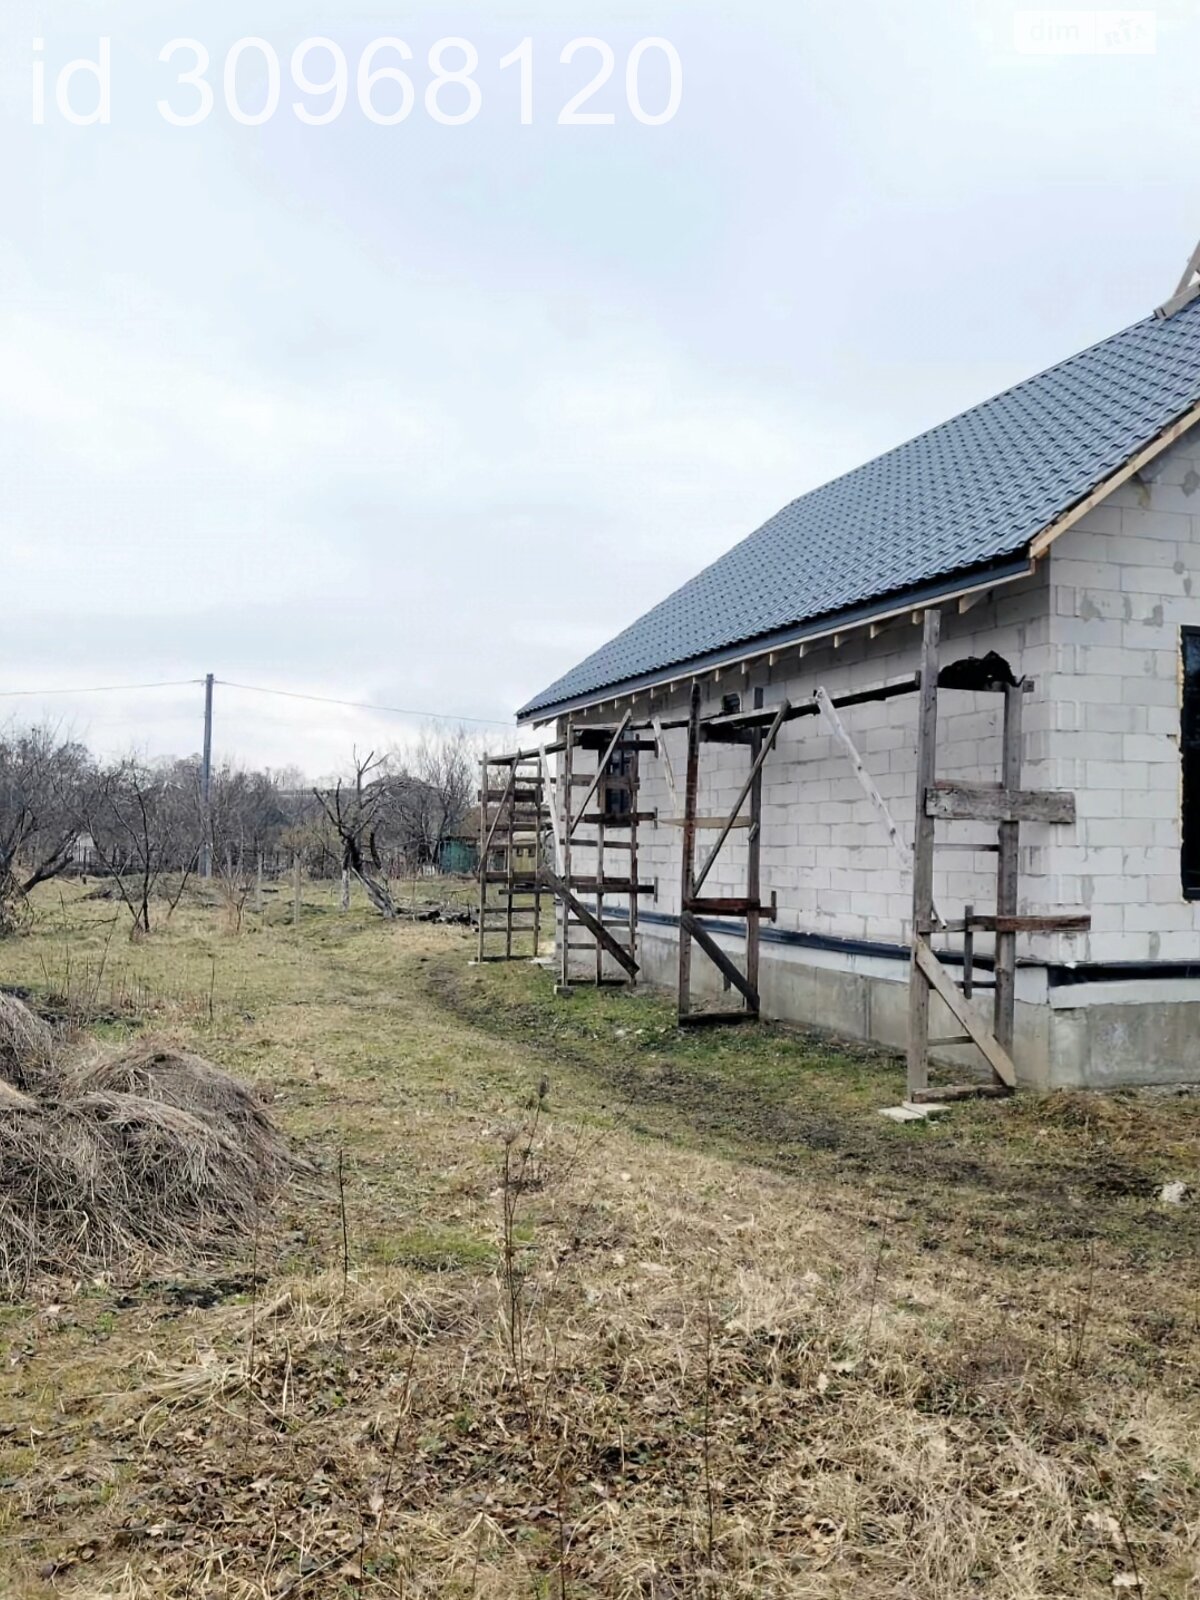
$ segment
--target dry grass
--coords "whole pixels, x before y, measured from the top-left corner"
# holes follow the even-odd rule
[[[94,1095],[97,1091],[149,1101],[163,1107],[173,1107],[222,1132],[250,1162],[265,1187],[282,1181],[294,1166],[286,1141],[262,1102],[260,1094],[196,1054],[152,1039],[115,1054],[99,1050],[72,1073],[71,1084],[74,1091]]]
[[[11,1297],[28,1291],[36,1279],[110,1271],[153,1256],[184,1260],[200,1258],[260,1229],[260,1209],[270,1202],[291,1167],[286,1142],[250,1089],[200,1058],[153,1044],[116,1056],[93,1050],[82,1064],[22,1002],[1,995],[5,1078],[0,1099],[0,1280]]]
[[[50,1027],[24,1004],[13,996],[0,992],[0,1081],[23,1094],[36,1093],[45,1083],[53,1078],[53,1042]]]
[[[698,1596],[776,1596],[783,1600],[1091,1600],[1125,1593],[1177,1600],[1200,1595],[1200,1299],[1193,1212],[1153,1200],[1161,1165],[1194,1180],[1200,1133],[1191,1103],[1056,1099],[954,1110],[939,1128],[891,1129],[873,1109],[895,1098],[890,1064],[831,1053],[767,1030],[734,1041],[676,1036],[651,997],[581,996],[557,1008],[541,976],[519,968],[466,976],[467,940],[445,930],[394,928],[309,907],[301,936],[280,925],[225,941],[192,918],[171,939],[201,941],[255,988],[196,1036],[196,1047],[269,1080],[284,1121],[331,1177],[322,1188],[286,1195],[283,1240],[248,1242],[236,1273],[63,1289],[11,1314],[0,1457],[12,1500],[0,1536],[15,1595],[132,1600],[265,1600],[291,1595],[662,1600]],[[141,1050],[118,1082],[142,1094],[154,1061]],[[165,939],[137,951],[138,962],[169,963]],[[331,1175],[345,1167],[345,1214]],[[28,954],[8,946],[14,977]]]

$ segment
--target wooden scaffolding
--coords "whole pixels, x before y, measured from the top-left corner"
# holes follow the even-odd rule
[[[1086,932],[1091,918],[1073,913],[1019,915],[1019,853],[1022,822],[1071,823],[1076,815],[1073,794],[1022,789],[1022,712],[1030,682],[981,671],[988,663],[960,662],[939,671],[940,610],[932,607],[912,617],[924,625],[920,671],[874,687],[833,695],[818,686],[811,699],[764,708],[760,689],[751,708],[702,716],[700,682],[694,679],[687,718],[634,723],[630,711],[614,727],[565,721],[557,743],[485,761],[481,795],[480,960],[538,954],[544,894],[555,897],[559,993],[581,981],[634,983],[638,974],[638,906],[657,886],[639,878],[639,823],[681,828],[681,858],[677,1001],[681,1026],[751,1021],[761,1015],[760,950],[763,923],[776,920],[776,896],[763,896],[761,849],[764,771],[785,723],[816,716],[843,752],[913,886],[907,1058],[909,1100],[925,1101],[981,1092],[1010,1093],[1017,1083],[1013,1052],[1016,1011],[1016,941],[1019,933]],[[916,815],[910,850],[839,714],[848,707],[918,695]],[[994,784],[938,779],[937,764],[938,694],[947,688],[998,694],[1003,702],[1001,770]],[[933,903],[935,853],[940,849],[995,855],[995,910],[965,905],[961,916],[947,920]],[[702,815],[699,806],[702,754],[709,745],[744,745],[748,766],[736,800],[726,813]],[[929,1051],[967,1045],[977,1048],[992,1073],[992,1083],[930,1088]],[[693,1010],[692,959],[697,946],[740,1000],[737,1008]],[[719,854],[734,833],[746,840],[744,884],[737,895],[704,893]],[[650,750],[659,756],[676,815],[639,810],[640,756]],[[994,823],[996,843],[938,839],[938,821]],[[686,773],[681,797],[663,740],[667,729],[687,730]],[[930,1037],[932,997],[937,996],[962,1032],[944,1037]],[[975,978],[977,934],[993,936],[992,979]],[[717,938],[745,940],[740,965]],[[992,990],[991,1017],[978,1010],[976,991]],[[961,949],[935,951],[934,942],[961,935]],[[530,929],[533,949],[518,951],[513,936]],[[535,838],[538,852],[531,865],[518,846]],[[697,842],[716,834],[697,866]],[[610,872],[610,854],[620,853],[620,867]]]
[[[678,1015],[681,1025],[691,1026],[738,1021],[760,1015],[759,974],[759,936],[762,917],[775,920],[775,895],[767,906],[761,901],[761,834],[763,769],[791,706],[784,700],[765,730],[757,719],[744,726],[740,719],[719,718],[703,719],[700,714],[700,684],[693,682],[687,730],[687,759],[682,824],[682,856],[678,983]],[[732,809],[725,815],[702,816],[697,813],[701,744],[706,741],[746,746],[750,768]],[[741,1012],[724,1010],[698,1013],[692,1010],[691,965],[693,943],[699,946],[721,973],[726,989],[736,989],[741,997]],[[736,897],[704,895],[702,891],[719,854],[733,830],[746,830],[745,894]],[[744,918],[746,950],[742,971],[698,920],[705,916]],[[712,828],[718,833],[698,869],[695,863],[697,834]],[[762,710],[762,690],[755,693],[756,709]]]
[[[693,684],[688,728],[688,764],[684,799],[678,997],[680,1025],[735,1022],[760,1015],[758,972],[762,921],[775,919],[776,902],[761,899],[760,831],[763,768],[785,722],[817,716],[845,753],[903,868],[912,874],[913,897],[908,1044],[908,1093],[911,1100],[945,1099],[980,1091],[976,1084],[931,1089],[928,1080],[929,1050],[974,1045],[993,1073],[992,1093],[1009,1093],[1017,1084],[1012,1052],[1015,1032],[1016,942],[1019,933],[1080,933],[1090,928],[1090,916],[1071,913],[1019,915],[1019,852],[1021,822],[1072,823],[1076,803],[1072,793],[1022,790],[1022,710],[1032,682],[990,679],[980,670],[967,683],[953,666],[939,671],[940,611],[925,610],[921,666],[916,674],[880,686],[834,696],[818,686],[811,700],[763,711],[759,690],[752,711],[701,718],[699,684]],[[910,852],[839,715],[841,709],[915,694],[919,695],[916,806],[913,847]],[[989,784],[939,780],[936,759],[939,692],[963,687],[1001,695],[1004,704],[1000,782]],[[995,855],[997,868],[994,912],[981,913],[968,904],[959,918],[945,919],[933,899],[935,851],[940,849]],[[700,755],[705,742],[748,744],[751,768],[730,814],[700,817],[697,798]],[[747,829],[746,894],[736,898],[701,895],[719,850],[737,827]],[[691,1011],[691,957],[695,942],[741,998],[741,1010]],[[744,918],[745,960],[741,970],[697,918]],[[937,820],[995,823],[996,843],[938,840]],[[936,993],[963,1032],[943,1037],[929,1037],[930,999]],[[975,980],[975,935],[994,935],[993,979]],[[720,830],[699,871],[693,869],[697,832],[709,826]],[[934,933],[962,936],[962,950],[934,953]],[[980,1014],[973,995],[986,987],[995,991],[990,1022]],[[740,931],[732,924],[719,927],[725,937]],[[961,960],[961,986],[950,972]]]
[[[580,982],[633,983],[637,978],[638,901],[655,893],[655,885],[639,877],[639,824],[655,821],[656,813],[639,811],[639,756],[658,745],[632,731],[628,714],[615,728],[567,723],[564,738],[544,747],[485,759],[480,793],[479,960],[527,959],[538,956],[543,925],[543,897],[553,897],[557,927],[560,993]],[[549,757],[557,757],[557,772],[550,771]],[[517,936],[529,932],[532,946]]]
[[[552,815],[545,765],[538,752],[517,752],[512,755],[482,758],[479,810],[479,835],[477,959],[481,961],[536,958],[540,948],[545,888],[541,869]]]
[[[566,993],[577,982],[633,984],[638,976],[638,914],[640,898],[655,894],[655,884],[641,880],[639,869],[639,824],[654,821],[656,813],[639,810],[640,753],[656,746],[633,731],[628,713],[615,728],[580,725],[568,718],[559,753],[561,759],[556,870],[552,884],[556,896],[558,921],[559,993]]]
[[[693,684],[690,713],[686,723],[653,722],[660,739],[666,727],[687,727],[687,771],[680,822],[683,831],[678,993],[678,1016],[681,1026],[700,1026],[753,1020],[761,1014],[759,978],[762,923],[777,920],[777,895],[763,900],[761,884],[762,788],[764,769],[784,725],[802,718],[821,717],[851,758],[859,779],[901,853],[898,831],[855,749],[838,714],[838,709],[913,694],[920,684],[916,675],[883,686],[831,696],[821,689],[809,700],[762,709],[762,691],[756,689],[751,710],[701,717],[699,683]],[[739,744],[747,746],[750,766],[736,801],[728,814],[700,815],[698,802],[701,753],[708,744]],[[691,962],[695,943],[720,971],[726,989],[736,989],[741,999],[740,1009],[692,1011]],[[739,896],[705,896],[702,892],[719,853],[735,829],[746,831],[745,893]],[[703,927],[699,918],[740,919],[744,927],[745,959],[741,969],[717,942],[712,928]],[[718,832],[699,869],[694,868],[697,837],[712,828]],[[720,935],[743,937],[737,921],[717,922]]]
[[[929,1049],[973,1044],[992,1070],[992,1093],[1011,1094],[1018,1082],[1013,1058],[1016,1006],[1016,941],[1019,933],[1080,933],[1090,928],[1090,915],[1068,913],[1026,916],[1018,914],[1020,829],[1022,822],[1068,824],[1075,821],[1075,796],[1069,792],[1022,789],[1023,704],[1033,685],[1026,679],[992,686],[1004,699],[1000,781],[986,785],[937,778],[938,687],[946,683],[947,673],[938,671],[941,616],[935,608],[925,611],[921,670],[913,860],[913,899],[907,1065],[908,1099],[918,1102],[949,1099],[980,1092],[978,1084],[931,1089],[928,1082]],[[932,898],[937,849],[995,854],[997,868],[994,913],[980,914],[969,904],[960,919],[947,920],[938,915]],[[982,932],[994,935],[992,1015],[989,1022],[974,1003],[974,989],[988,986],[974,980],[975,934]],[[995,823],[998,837],[995,844],[938,840],[937,821]],[[961,986],[931,946],[935,929],[963,936]],[[941,1038],[930,1038],[930,1004],[936,994],[963,1032]]]

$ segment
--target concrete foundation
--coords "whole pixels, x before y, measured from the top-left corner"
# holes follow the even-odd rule
[[[1194,979],[1142,980],[1050,986],[1046,967],[1019,968],[1014,1055],[1021,1084],[1036,1089],[1200,1082],[1200,981]],[[851,954],[763,942],[761,953],[761,990],[764,1016],[814,1027],[835,1036],[877,1044],[904,1053],[908,1008],[907,962],[895,956]],[[674,928],[642,923],[639,954],[644,982],[673,991],[677,972],[677,937]],[[693,995],[727,1003],[718,970],[697,953],[693,961]],[[971,1047],[932,1052],[937,1059],[977,1071],[983,1062]],[[933,1036],[962,1032],[935,996],[930,1018]],[[739,939],[719,940],[737,960],[744,946]]]

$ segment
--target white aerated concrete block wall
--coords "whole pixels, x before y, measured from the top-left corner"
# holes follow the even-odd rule
[[[1052,868],[1063,888],[1093,917],[1090,936],[1072,942],[1077,958],[1099,963],[1200,961],[1200,903],[1184,900],[1181,879],[1181,625],[1200,625],[1200,435],[1194,430],[1060,538],[1050,553],[1052,671],[1047,685],[1054,716],[1051,736],[1062,784],[1077,791],[1079,822],[1052,847]]]
[[[777,893],[779,927],[840,938],[898,944],[908,939],[911,916],[911,883],[840,745],[817,716],[787,722],[763,772],[762,897]],[[943,624],[942,664],[995,649],[1009,661],[1017,675],[1033,675],[1039,688],[1025,703],[1026,782],[1050,788],[1059,780],[1047,738],[1052,720],[1043,685],[1052,657],[1048,581],[1044,571],[1000,590],[964,614],[948,607]],[[738,668],[704,681],[703,714],[718,712],[723,694],[738,693],[746,710],[761,687],[764,708],[809,700],[821,684],[834,696],[911,675],[919,666],[921,631],[907,616],[870,639],[866,631],[851,635],[840,650],[822,643],[801,657],[794,648],[770,666],[756,664],[745,677]],[[915,694],[843,709],[843,721],[906,840],[911,844],[915,806],[917,698]],[[1000,695],[943,691],[940,697],[939,775],[998,782],[1003,702]],[[991,909],[995,892],[995,856],[950,851],[940,856],[935,892],[947,914],[960,914],[965,901]],[[744,745],[702,744],[698,811],[704,816],[729,814],[750,768],[750,753]],[[663,825],[641,828],[641,877],[657,880],[657,896],[645,909],[677,916],[680,903],[680,828]],[[1058,902],[1058,887],[1049,826],[1025,827],[1022,872],[1023,909],[1038,910]],[[705,895],[744,895],[746,863],[745,834],[734,832],[702,889]],[[648,752],[642,758],[639,808],[669,815],[675,810],[662,762]],[[665,734],[681,811],[686,769],[686,731],[680,727]],[[673,693],[656,694],[652,710],[668,722],[686,717],[689,689],[682,681]],[[995,843],[996,829],[986,824],[939,824],[939,838]],[[697,864],[703,861],[717,834],[708,828],[697,834]],[[591,870],[591,854],[576,850],[575,870]],[[612,723],[611,707],[591,720]],[[607,859],[607,873],[619,872],[615,854]],[[647,715],[645,699],[638,702],[636,721]]]
[[[1024,785],[1075,792],[1078,816],[1072,826],[1026,825],[1021,829],[1020,910],[1029,913],[1084,909],[1093,917],[1090,935],[1020,938],[1016,1061],[1022,1080],[1043,1086],[1200,1079],[1200,984],[1185,977],[1112,971],[1075,984],[1048,981],[1064,964],[1099,964],[1200,962],[1200,904],[1184,900],[1181,880],[1180,627],[1200,624],[1200,430],[1181,441],[1058,540],[1034,576],[1002,588],[964,614],[951,602],[944,611],[941,664],[994,649],[1036,687],[1024,703]],[[788,723],[765,768],[761,891],[778,895],[779,927],[834,943],[763,943],[763,990],[765,1011],[902,1048],[906,1029],[905,960],[887,951],[910,936],[911,884],[839,745],[815,716]],[[739,693],[745,710],[761,688],[765,707],[809,700],[820,684],[834,695],[912,674],[919,664],[920,630],[906,620],[833,644],[703,680],[705,715],[717,712],[724,694]],[[906,841],[913,832],[917,699],[909,697],[845,709],[844,722]],[[1000,777],[1002,697],[943,691],[939,697],[938,775],[988,781]],[[968,900],[984,911],[994,908],[995,856],[941,852],[934,890],[943,914],[957,917]],[[679,914],[681,830],[662,823],[641,828],[640,876],[658,884],[647,913]],[[699,812],[728,813],[750,766],[745,746],[702,745]],[[682,807],[686,738],[679,728],[666,734],[679,799],[673,801],[662,761],[644,753],[639,808],[667,816]],[[642,970],[656,982],[674,981],[676,930],[646,920]],[[745,836],[734,834],[704,887],[706,895],[745,893]],[[687,716],[687,678],[673,690],[637,700],[635,721],[657,711],[667,722]],[[995,843],[995,827],[967,823],[938,826],[938,839]],[[716,971],[697,951],[692,967],[698,990],[713,992]],[[699,832],[696,861],[703,861],[715,833]],[[726,946],[740,963],[743,943],[735,937]],[[576,870],[588,870],[587,852],[576,852]],[[589,715],[611,725],[610,706]],[[872,954],[837,941],[866,941]]]

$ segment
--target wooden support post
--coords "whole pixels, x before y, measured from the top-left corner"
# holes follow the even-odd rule
[[[261,915],[264,909],[263,888],[264,866],[262,849],[257,852],[256,867],[255,898],[255,911]]]
[[[478,938],[475,944],[475,959],[482,963],[486,923],[488,923],[488,846],[491,842],[491,830],[488,826],[488,759],[484,754],[477,766],[480,773],[480,785],[478,789],[478,842],[480,846],[478,853]]]
[[[534,777],[535,798],[534,847],[534,902],[531,958],[536,959],[540,952],[540,942],[542,879],[541,875],[544,808],[544,791],[542,766],[539,760]]]
[[[695,826],[698,798],[701,688],[698,682],[692,682],[687,731],[687,748],[683,822],[681,848],[681,893],[679,931],[678,1014],[681,1019],[689,1013],[691,1005],[690,984],[692,942],[691,929],[686,908],[695,895],[694,872]]]
[[[973,984],[974,940],[974,928],[973,923],[974,905],[969,903],[964,905],[963,978],[963,993],[969,1000],[972,996]]]
[[[994,1033],[1004,1049],[1011,1054],[1014,1040],[1015,1020],[1016,932],[996,931],[995,940]],[[1004,820],[998,824],[999,846],[996,900],[997,919],[1016,916],[1019,902],[1019,820]],[[1002,783],[1005,790],[1020,791],[1022,770],[1024,685],[1019,683],[1007,687],[1005,693],[1002,759]]]
[[[300,923],[301,911],[302,864],[300,852],[295,852],[293,866],[293,926],[298,927]]]
[[[562,839],[560,825],[557,788],[550,783],[546,751],[542,750],[539,754],[539,769],[543,791],[547,798],[546,803],[550,822],[554,848],[554,871],[560,876],[563,872]]]
[[[505,958],[511,960],[512,956],[514,877],[514,865],[516,802],[515,792],[517,769],[515,759],[511,765],[508,785],[509,799],[505,845],[506,879],[504,889],[506,904],[505,933]]]
[[[763,735],[759,729],[751,735],[750,749],[753,777],[749,798],[750,814],[750,827],[748,835],[746,895],[753,908],[746,914],[746,979],[753,998],[745,997],[745,1008],[758,1016],[760,1009],[759,991],[761,914],[758,908],[761,897],[762,772],[763,764],[760,759]],[[763,691],[761,687],[754,690],[754,709],[762,709]]]
[[[562,832],[562,855],[561,870],[562,880],[569,888],[571,877],[573,824],[572,819],[573,764],[574,746],[574,723],[568,717],[565,730],[565,746],[562,756],[561,778]],[[568,897],[563,895],[559,897],[561,918],[560,989],[566,991],[570,984],[570,945],[571,909]]]
[[[932,607],[925,610],[920,681],[913,859],[912,958],[911,962],[907,1059],[907,1086],[909,1097],[927,1088],[930,997],[930,983],[917,956],[932,932],[935,825],[927,810],[926,795],[935,778],[938,698],[938,665],[941,613]]]
[[[640,760],[639,752],[635,745],[630,756],[630,784],[629,879],[635,887],[639,882],[638,822],[639,804]],[[632,893],[627,897],[628,911],[628,946],[631,957],[637,962],[638,956],[638,917],[639,897],[637,893]]]
[[[596,876],[595,916],[598,924],[603,926],[604,920],[605,832],[604,816],[608,809],[606,789],[602,778],[596,790],[599,797],[599,820],[596,825],[596,842],[595,846]],[[595,979],[597,986],[602,985],[604,977],[604,954],[602,944],[597,940],[595,958]]]

